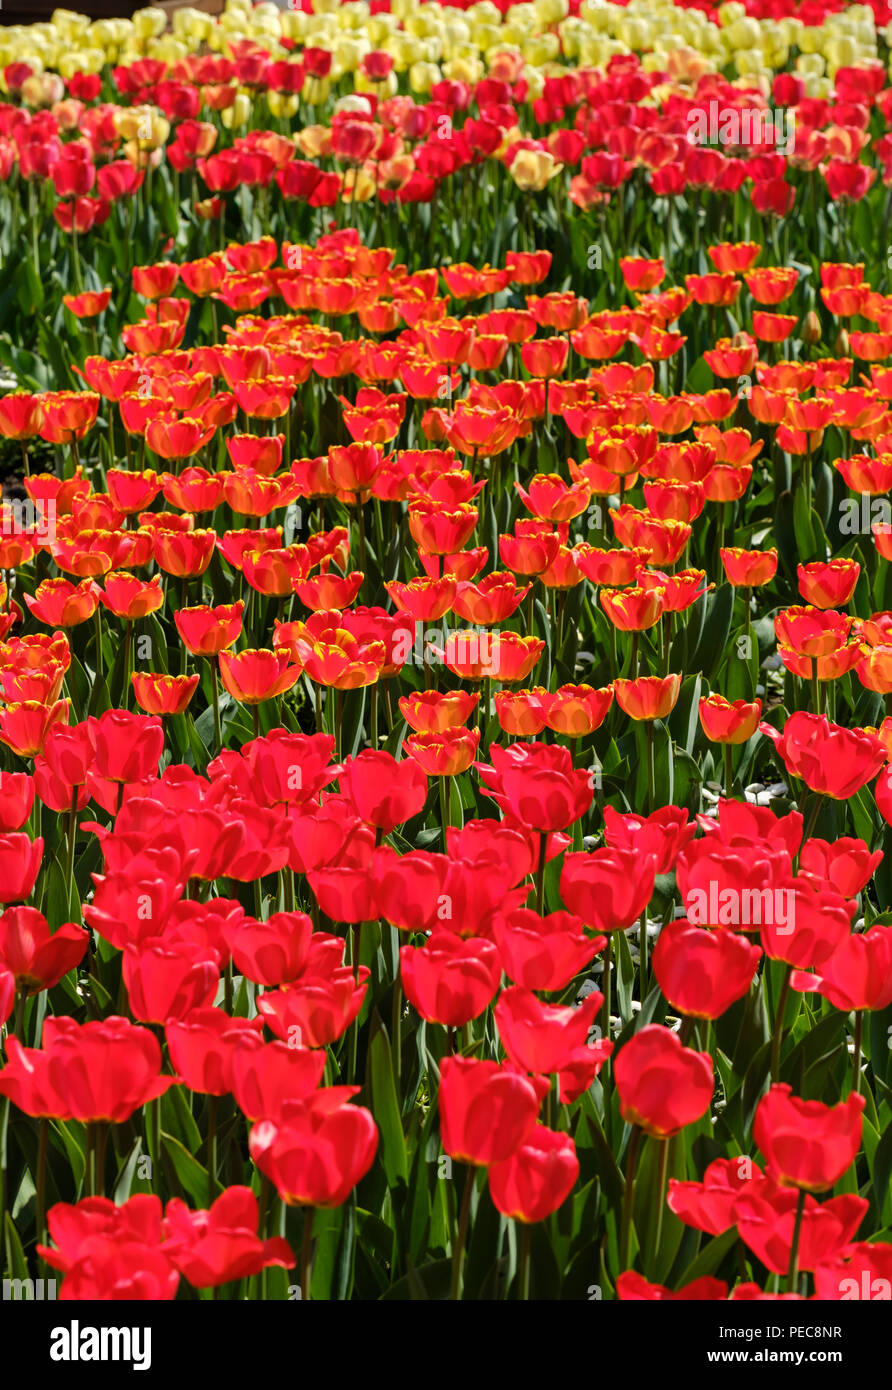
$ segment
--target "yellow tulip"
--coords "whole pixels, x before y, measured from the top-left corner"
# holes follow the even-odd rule
[[[427,38],[437,31],[438,23],[434,17],[424,11],[420,11],[407,16],[404,22],[403,33],[419,38]]]
[[[105,54],[101,49],[93,48],[84,48],[71,52],[60,53],[57,66],[60,74],[67,81],[75,72],[82,72],[92,74],[101,72],[106,60]]]
[[[140,148],[138,141],[132,140],[126,142],[122,148],[123,155],[135,168],[145,170],[149,168],[155,169],[159,167],[163,157],[163,151],[159,148],[149,150]]]
[[[430,92],[431,88],[441,80],[442,75],[440,69],[435,62],[421,62],[413,63],[409,70],[409,84],[411,91],[419,95],[424,95]]]
[[[560,52],[560,43],[557,35],[553,33],[546,33],[538,36],[530,37],[522,46],[524,56],[527,62],[534,66],[541,66],[547,62],[556,60]]]
[[[373,92],[380,97],[390,98],[398,93],[398,80],[396,71],[391,71],[383,81],[373,82],[360,71],[357,71],[355,79],[355,90],[360,93]]]
[[[280,31],[283,38],[287,38],[296,42],[303,42],[308,27],[309,17],[300,10],[286,10],[280,13]]]
[[[580,39],[578,59],[579,58],[580,65],[590,67],[603,67],[607,61],[607,49],[608,39],[601,37],[586,37]],[[663,67],[662,61],[654,61],[653,66],[655,70]],[[656,58],[656,55],[647,55],[643,58]]]
[[[371,48],[361,40],[343,37],[338,39],[333,51],[333,66],[337,68],[340,73],[355,72],[362,58]]]
[[[368,5],[358,0],[349,0],[337,10],[335,17],[339,27],[358,32],[364,32],[370,14]]]
[[[373,174],[364,168],[359,168],[346,175],[341,193],[342,202],[350,204],[368,202],[377,192],[377,179]]]
[[[819,53],[824,40],[824,35],[816,28],[804,26],[799,36],[798,45],[803,55],[810,55]]]
[[[542,191],[549,181],[561,172],[564,166],[558,163],[547,150],[519,150],[508,168],[512,178],[520,191]]]
[[[475,23],[500,24],[504,18],[496,5],[490,0],[479,0],[479,3],[472,5],[465,13],[469,23]],[[509,18],[521,6],[512,6],[507,13]]]
[[[606,33],[610,26],[612,17],[609,8],[600,0],[582,0],[579,13],[580,19],[590,26],[597,33]]]
[[[738,20],[746,17],[746,10],[745,5],[736,0],[728,0],[728,2],[719,6],[719,21],[722,27],[729,26]]]
[[[332,140],[330,127],[318,124],[306,126],[297,133],[295,139],[299,149],[304,156],[313,159],[326,155],[330,152]]]
[[[423,61],[427,52],[427,43],[419,38],[405,34],[397,34],[392,38],[390,50],[394,57],[395,69],[399,72],[406,72],[416,62]]]
[[[825,67],[824,58],[818,53],[802,53],[797,56],[795,64],[795,70],[798,75],[804,78],[815,77],[823,75]]]
[[[220,113],[221,121],[227,129],[237,129],[247,124],[250,118],[252,109],[252,99],[247,93],[240,91],[236,93],[233,104]]]
[[[163,10],[156,8],[146,8],[135,12],[132,17],[133,28],[138,38],[144,40],[158,36],[163,33],[167,25],[167,14]]]
[[[370,44],[375,50],[387,47],[389,41],[397,28],[397,22],[394,16],[387,14],[378,14],[370,17],[366,29],[366,35]]]
[[[299,97],[295,94],[291,94],[269,90],[266,95],[268,105],[272,115],[279,118],[284,117],[290,118],[297,114],[300,104]]]
[[[558,23],[569,15],[569,5],[566,0],[534,0],[533,7],[536,17],[541,25],[548,26]]]
[[[650,37],[649,27],[642,17],[633,16],[619,20],[617,25],[616,36],[633,50],[641,50],[646,46]]]
[[[177,37],[194,42],[196,46],[205,40],[214,26],[212,16],[190,7],[175,11],[172,17],[172,26],[173,32]]]
[[[75,40],[84,36],[91,25],[89,17],[75,12],[63,9],[55,9],[51,18],[52,25],[69,40]]]
[[[828,71],[831,75],[840,67],[853,65],[857,59],[858,48],[854,39],[847,35],[839,35],[829,39],[825,46],[824,50]]]
[[[31,74],[22,84],[21,93],[24,103],[32,108],[48,107],[63,99],[65,92],[64,82],[57,74],[45,72]]]
[[[126,141],[135,141],[141,149],[150,149],[159,148],[164,145],[170,133],[170,123],[159,110],[149,105],[116,109],[114,116],[114,125],[121,138]]]
[[[190,48],[188,44],[173,36],[165,34],[147,44],[147,52],[153,57],[161,60],[171,65],[182,61],[189,56]]]
[[[482,79],[484,72],[482,60],[478,58],[456,56],[451,58],[443,64],[443,74],[449,81],[461,81],[473,84]]]
[[[541,69],[525,66],[522,72],[522,77],[528,84],[528,100],[537,100],[541,98],[544,92],[546,75]]]
[[[126,41],[127,31],[126,21],[123,33],[120,26],[122,21],[108,20],[98,20],[91,25],[88,34],[88,41],[93,45],[106,51],[112,47],[117,47]]]
[[[451,48],[456,48],[470,43],[470,27],[463,20],[453,19],[441,25],[441,35],[447,51]]]

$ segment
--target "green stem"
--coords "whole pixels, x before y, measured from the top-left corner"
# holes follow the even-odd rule
[[[603,956],[603,1000],[601,1016],[601,1027],[602,1037],[606,1040],[610,1039],[611,986],[611,970],[612,936],[607,934],[607,944]]]
[[[208,1095],[208,1138],[207,1145],[209,1184],[211,1200],[216,1193],[217,1153],[217,1122],[218,1098],[214,1095]]]
[[[523,1301],[529,1301],[530,1291],[530,1243],[531,1229],[528,1223],[523,1223],[521,1227],[521,1242],[518,1281],[518,1298]]]
[[[75,849],[76,841],[79,786],[73,786],[68,819],[66,879],[68,893],[68,906],[70,911],[75,888],[74,873]]]
[[[214,745],[215,753],[219,753],[222,749],[222,732],[217,671],[212,658],[208,658],[211,676],[214,729]]]
[[[634,1195],[634,1185],[638,1154],[643,1131],[637,1126],[633,1126],[628,1148],[625,1177],[625,1186],[623,1199],[619,1262],[620,1273],[629,1269],[629,1255]]]
[[[642,1006],[647,995],[649,964],[648,951],[649,947],[647,929],[647,907],[642,911],[639,921],[639,979],[640,999]]]
[[[771,1083],[777,1082],[779,1077],[781,1048],[784,1034],[784,1016],[790,989],[790,983],[793,966],[785,963],[783,981],[781,987],[773,1031],[771,1053]]]
[[[861,1094],[861,1067],[863,1024],[863,1010],[855,1010],[854,1039],[853,1076],[853,1088],[856,1094]]]
[[[462,1286],[463,1258],[470,1220],[471,1199],[475,1183],[476,1173],[473,1167],[469,1167],[466,1172],[458,1225],[453,1252],[452,1265],[451,1291],[450,1296],[452,1301],[457,1301],[461,1298]]]
[[[653,1249],[653,1253],[655,1264],[658,1258],[662,1232],[666,1193],[666,1188],[670,1140],[664,1139],[658,1141],[660,1145],[660,1152],[656,1202],[657,1202],[656,1225]]]
[[[46,1213],[46,1184],[49,1126],[49,1120],[43,1116],[39,1122],[38,1152],[35,1191],[35,1222],[37,1243],[45,1245],[46,1239],[45,1221]]]
[[[644,720],[647,751],[647,809],[650,814],[655,808],[655,761],[653,720]]]
[[[537,867],[536,878],[537,912],[541,917],[544,913],[547,834],[540,831],[539,860]]]
[[[131,664],[132,630],[133,625],[131,621],[125,619],[124,652],[124,677],[122,695],[122,705],[125,710],[128,706],[131,684]]]
[[[309,1300],[311,1296],[312,1270],[312,1257],[313,1243],[312,1234],[314,1215],[314,1208],[310,1206],[305,1206],[304,1213],[299,1268],[299,1281],[302,1300]]]
[[[796,1210],[789,1266],[787,1276],[787,1292],[797,1292],[796,1286],[798,1281],[798,1263],[800,1235],[806,1196],[805,1190],[801,1189],[799,1193]]]

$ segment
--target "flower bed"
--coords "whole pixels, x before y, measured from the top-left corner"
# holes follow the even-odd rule
[[[92,25],[74,15],[0,35],[0,362],[3,368],[0,653],[0,1139],[4,1278],[59,1278],[62,1299],[888,1299],[892,1294],[888,1133],[892,1010],[889,826],[892,822],[892,304],[885,239],[892,196],[892,92],[883,6],[787,10],[596,6],[229,7],[220,20],[189,10]]]

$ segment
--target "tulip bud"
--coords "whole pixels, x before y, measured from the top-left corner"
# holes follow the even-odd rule
[[[836,336],[834,352],[837,357],[844,357],[848,355],[849,351],[849,336],[846,328],[841,328]]]
[[[822,334],[822,330],[820,320],[815,310],[811,309],[803,320],[802,330],[801,334],[803,342],[809,345],[814,345],[820,342]]]

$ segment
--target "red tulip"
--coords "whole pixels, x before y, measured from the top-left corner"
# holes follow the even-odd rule
[[[853,1092],[840,1105],[828,1106],[818,1101],[806,1101],[792,1095],[792,1087],[784,1084],[773,1084],[759,1102],[753,1124],[753,1138],[766,1158],[767,1173],[778,1182],[812,1192],[820,1192],[832,1187],[852,1165],[860,1146],[865,1098]]]
[[[404,946],[400,951],[400,973],[406,997],[425,1020],[458,1029],[481,1014],[495,996],[501,979],[501,964],[496,946],[490,941],[478,938],[465,938],[441,929],[435,931],[423,947]]]
[[[151,1248],[158,1247],[162,1240],[162,1207],[160,1197],[148,1194],[138,1194],[119,1205],[104,1197],[87,1197],[75,1204],[56,1203],[47,1212],[47,1225],[55,1248],[41,1248],[41,1255],[52,1268],[67,1273],[87,1257],[91,1242],[99,1239]],[[174,1274],[174,1290],[178,1278]]]
[[[82,960],[89,943],[89,935],[79,924],[67,923],[51,933],[45,917],[33,907],[9,907],[0,917],[0,967],[12,973],[17,991],[31,995],[53,987]]]
[[[835,888],[843,897],[852,897],[861,892],[870,880],[883,857],[883,853],[880,849],[872,853],[862,839],[843,837],[832,843],[812,837],[802,847],[799,862],[800,872],[812,875]]]
[[[3,772],[2,777],[2,796],[0,796],[0,834],[19,830],[29,818],[34,801],[35,785],[33,777],[26,773],[15,773]]]
[[[308,976],[283,989],[265,992],[257,1001],[257,1006],[267,1025],[278,1037],[294,1046],[325,1047],[340,1038],[359,1013],[365,997],[370,970],[361,965],[355,974],[349,966],[333,970],[328,977]]]
[[[619,1097],[621,1114],[627,1123],[638,1125],[656,1138],[665,1139],[702,1117],[710,1106],[714,1088],[712,1057],[684,1047],[676,1033],[661,1025],[649,1024],[635,1033],[614,1057],[614,1076]]]
[[[735,1205],[735,1222],[740,1237],[768,1269],[777,1274],[786,1274],[789,1269],[799,1195],[794,1190],[777,1186],[769,1180],[751,1185],[754,1190],[740,1194]],[[853,1238],[869,1206],[868,1201],[853,1194],[845,1194],[819,1204],[812,1196],[806,1196],[799,1224],[797,1263],[799,1269],[809,1271],[840,1254]]]
[[[236,923],[225,932],[236,969],[248,979],[265,986],[276,986],[296,980],[304,968],[313,930],[311,919],[306,914],[297,912],[274,913],[263,922],[246,917]]]
[[[388,834],[421,810],[427,797],[427,777],[414,759],[395,760],[390,753],[366,749],[357,756],[346,760],[340,778],[341,788],[361,819]]]
[[[748,942],[743,936],[727,929],[707,930],[681,919],[663,926],[653,954],[653,969],[663,994],[672,1007],[688,1017],[716,1019],[747,993],[762,954],[759,947]]]
[[[281,1122],[261,1121],[252,1128],[249,1138],[250,1155],[258,1169],[271,1180],[285,1203],[327,1208],[340,1206],[373,1164],[378,1142],[378,1132],[370,1111],[348,1103],[360,1088],[329,1087],[304,1100],[286,1104]]]
[[[847,800],[875,777],[886,761],[886,752],[881,742],[874,734],[858,729],[848,729],[832,723],[820,715],[798,711],[789,716],[780,735],[766,723],[760,726],[760,730],[775,741],[778,753],[791,775],[800,778],[813,790],[839,800]]]
[[[216,956],[210,958],[204,946],[183,941],[170,943],[150,939],[138,945],[129,944],[124,948],[123,965],[123,979],[128,992],[131,1011],[139,1021],[162,1024],[169,1019],[181,1019],[193,1010],[210,1007],[213,1003],[219,978],[219,962]]]
[[[607,847],[590,852],[569,853],[565,856],[560,883],[561,896],[567,907],[589,925],[600,933],[626,929],[642,915],[653,894],[655,873],[653,856],[623,849],[611,849]]]
[[[573,1140],[570,1135],[557,1132],[537,1124],[529,1136],[510,1157],[490,1166],[488,1176],[490,1193],[494,1205],[502,1214],[527,1224],[543,1221],[562,1205],[575,1185],[580,1169]]]
[[[232,1060],[241,1042],[247,1037],[259,1038],[264,1022],[260,1017],[251,1020],[231,1017],[216,1007],[199,1007],[166,1022],[165,1032],[171,1061],[177,1075],[191,1090],[199,1093],[220,1096],[228,1094],[232,1088]]]
[[[489,1061],[451,1056],[442,1061],[439,1100],[442,1145],[452,1158],[474,1165],[483,1166],[509,1158],[534,1132],[540,1104],[549,1087],[546,1077],[530,1078],[512,1067]]]
[[[95,722],[88,724],[88,734],[93,750],[96,771],[100,776],[119,783],[140,782],[156,775],[164,746],[164,731],[160,718],[141,715],[118,709],[106,710]]]
[[[768,1181],[749,1157],[741,1156],[736,1158],[714,1160],[707,1167],[702,1182],[682,1181],[669,1177],[667,1204],[670,1210],[686,1224],[715,1237],[734,1227],[736,1202],[753,1189],[757,1191]]]
[[[864,933],[845,936],[823,963],[817,975],[794,969],[790,982],[797,991],[822,994],[835,1008],[845,1012],[884,1009],[892,1002],[892,934],[885,926],[876,926]]]
[[[555,912],[542,916],[528,909],[522,908],[509,913],[501,913],[493,920],[493,934],[505,971],[513,981],[529,990],[553,991],[566,988],[574,977],[583,971],[607,944],[606,937],[585,937],[581,918],[566,912]]]
[[[290,1268],[297,1263],[288,1243],[281,1237],[261,1239],[258,1233],[260,1215],[257,1199],[250,1188],[236,1185],[226,1189],[207,1211],[191,1211],[181,1199],[173,1198],[167,1204],[164,1220],[164,1252],[173,1264],[194,1288],[216,1287],[230,1281],[250,1277],[271,1266]]]
[[[711,1276],[702,1276],[674,1292],[662,1285],[651,1283],[642,1275],[632,1269],[619,1274],[616,1283],[617,1298],[622,1301],[724,1301],[728,1294],[727,1284]]]
[[[622,814],[607,804],[604,808],[605,844],[612,849],[637,851],[640,855],[651,856],[655,862],[655,874],[664,874],[671,871],[680,852],[696,833],[696,825],[688,820],[687,811],[672,805],[660,808],[648,816],[632,813]]]
[[[34,887],[41,865],[44,839],[38,839],[32,842],[27,834],[0,834],[0,904],[23,902],[29,897]]]
[[[279,1120],[287,1103],[308,1098],[321,1083],[326,1062],[326,1054],[323,1050],[297,1046],[281,1041],[262,1043],[259,1038],[242,1035],[231,1060],[231,1090],[240,1109],[251,1120],[266,1119]]]
[[[568,1063],[573,1053],[585,1046],[604,997],[598,992],[593,990],[578,1007],[542,1004],[532,992],[520,986],[514,986],[503,991],[495,1008],[495,1017],[502,1042],[512,1062],[527,1071],[538,1073],[558,1073]]]
[[[27,1114],[91,1122],[123,1123],[138,1109],[176,1084],[175,1078],[161,1075],[161,1051],[158,1041],[148,1028],[137,1027],[121,1017],[111,1016],[102,1021],[78,1025],[71,1017],[49,1017],[44,1024],[42,1049],[24,1049],[12,1035],[7,1040],[8,1065],[0,1072],[0,1092]]]
[[[486,791],[506,813],[524,825],[543,834],[564,829],[582,816],[591,804],[593,792],[587,771],[573,769],[571,754],[562,746],[531,743],[515,743],[505,749],[494,743],[489,749],[492,765],[476,764]]]
[[[235,654],[222,650],[219,654],[220,677],[225,688],[240,704],[257,705],[267,700],[273,699],[292,687],[300,677],[301,667],[291,664],[289,656],[284,652],[275,652],[269,649],[246,649]]]

